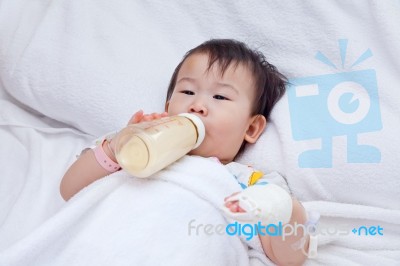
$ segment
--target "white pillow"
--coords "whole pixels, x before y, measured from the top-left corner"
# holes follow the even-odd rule
[[[224,37],[243,39],[251,34],[246,30],[246,26],[232,17],[222,17],[204,10],[213,7],[214,12],[225,12],[226,8],[209,1],[207,8],[201,4],[184,5],[176,3],[141,3],[133,1],[86,1],[84,5],[79,1],[55,1],[47,3],[42,1],[18,1],[1,10],[3,22],[0,37],[4,41],[0,43],[1,67],[0,75],[8,92],[21,102],[47,116],[77,128],[92,135],[97,135],[122,127],[136,110],[143,108],[145,112],[162,112],[169,80],[176,66],[188,50],[211,38]],[[239,7],[229,6],[233,14],[242,12]],[[197,7],[205,11],[193,16],[192,10]]]

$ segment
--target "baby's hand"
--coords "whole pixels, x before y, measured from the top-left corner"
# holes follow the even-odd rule
[[[235,193],[225,199],[224,207],[221,209],[225,212],[226,216],[238,221],[247,222],[254,222],[261,221],[267,223],[276,223],[281,222],[285,224],[289,222],[292,214],[293,205],[293,201],[289,193],[282,188],[274,184],[265,184],[263,185],[253,185],[248,187],[241,192]]]
[[[144,110],[140,110],[134,114],[129,121],[128,124],[133,124],[142,122],[147,121],[151,121],[157,119],[159,119],[163,117],[167,117],[168,115],[167,111],[160,114],[161,113],[144,114],[143,111]]]
[[[168,113],[167,112],[159,113],[145,114],[144,115],[143,110],[139,110],[131,117],[127,125],[132,124],[134,124],[146,121],[150,121],[164,117],[168,117]],[[115,135],[109,142],[110,146],[109,147],[111,150],[112,154],[115,154]]]
[[[225,203],[224,202],[225,207],[229,209],[231,212],[236,213],[242,213],[247,212],[239,206],[239,202],[237,201],[229,201],[227,202],[228,199],[233,196],[239,193],[240,192],[236,192],[229,196],[224,199]]]

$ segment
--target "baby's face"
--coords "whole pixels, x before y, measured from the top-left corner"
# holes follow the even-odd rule
[[[246,67],[239,65],[236,67],[233,65],[229,66],[222,77],[220,73],[218,64],[214,64],[208,72],[208,54],[193,54],[185,60],[178,74],[175,87],[167,107],[168,115],[174,115],[185,112],[195,114],[204,122],[206,130],[206,135],[204,141],[197,149],[193,150],[190,154],[208,157],[214,156],[220,159],[223,163],[227,163],[233,160],[237,153],[242,143],[251,122],[251,109],[255,95],[255,90],[252,76],[250,72]]]

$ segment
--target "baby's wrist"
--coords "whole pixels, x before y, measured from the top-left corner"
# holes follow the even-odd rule
[[[288,222],[292,224],[294,223],[303,224],[306,222],[307,218],[307,214],[305,209],[303,206],[297,199],[293,198],[292,199],[292,215],[290,221]]]
[[[102,168],[104,168],[107,172],[112,173],[117,171],[121,169],[120,165],[116,162],[115,156],[112,154],[112,150],[108,147],[108,143],[107,139],[102,139],[104,140],[93,149],[93,150],[96,160]]]
[[[115,144],[113,143],[113,139],[108,140],[107,138],[102,144],[103,145],[102,147],[107,156],[113,161],[117,163],[116,157],[115,154]]]

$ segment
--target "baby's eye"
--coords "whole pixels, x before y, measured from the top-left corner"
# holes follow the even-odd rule
[[[214,95],[213,98],[219,100],[230,100],[224,96],[220,95]]]
[[[189,95],[194,95],[194,92],[189,90],[182,90],[181,93]]]

